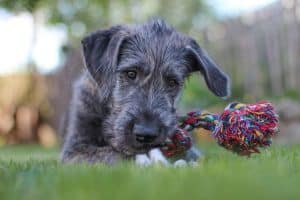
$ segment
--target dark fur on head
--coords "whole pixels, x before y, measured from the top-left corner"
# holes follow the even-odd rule
[[[227,77],[200,46],[191,38],[179,32],[161,20],[152,20],[142,25],[122,26],[115,26],[109,29],[97,31],[85,37],[82,41],[84,58],[88,73],[84,74],[74,87],[74,95],[69,116],[68,133],[62,153],[62,159],[66,161],[83,161],[113,163],[118,159],[128,157],[148,150],[163,143],[168,134],[172,133],[176,125],[175,104],[186,79],[192,72],[200,71],[204,77],[208,87],[216,96],[225,97],[229,95],[229,85]],[[142,143],[136,140],[136,130],[139,124],[156,133],[155,138],[150,143]]]

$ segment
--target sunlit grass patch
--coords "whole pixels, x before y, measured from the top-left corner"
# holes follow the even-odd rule
[[[161,167],[139,168],[129,161],[114,167],[109,167],[101,165],[63,165],[58,162],[58,149],[47,150],[36,147],[28,146],[5,148],[0,149],[0,199],[123,199],[222,199],[299,199],[300,171],[300,146],[274,146],[250,158],[240,157],[214,145],[202,145],[202,149],[205,155],[198,168],[169,168]]]

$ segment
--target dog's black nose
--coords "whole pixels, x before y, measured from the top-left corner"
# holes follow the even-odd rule
[[[137,123],[139,124],[135,124],[133,128],[133,134],[134,134],[137,141],[141,143],[150,143],[152,142],[158,137],[159,133],[159,128],[153,124],[149,123]]]

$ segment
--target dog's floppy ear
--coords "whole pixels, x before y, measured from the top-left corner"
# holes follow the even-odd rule
[[[85,64],[89,72],[94,79],[100,87],[107,86],[106,88],[111,88],[108,84],[113,84],[114,79],[115,78],[111,77],[114,73],[118,60],[119,53],[119,49],[122,43],[127,35],[126,28],[122,26],[115,26],[111,28],[104,30],[99,30],[92,33],[83,38],[81,42],[82,43],[83,53]]]
[[[230,87],[229,78],[208,55],[194,40],[191,40],[187,46],[186,47],[188,59],[190,62],[190,70],[191,72],[200,71],[204,77],[204,78],[209,89],[217,96],[226,98],[226,97],[230,96]]]

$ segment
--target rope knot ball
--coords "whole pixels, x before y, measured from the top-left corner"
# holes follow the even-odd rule
[[[278,116],[276,113],[272,104],[266,101],[262,101],[252,104],[231,103],[227,106],[222,114],[218,115],[207,112],[190,112],[185,116],[179,117],[177,129],[171,137],[167,139],[166,144],[161,149],[165,156],[170,157],[176,155],[182,154],[192,146],[192,142],[189,132],[196,128],[203,128],[212,132],[212,136],[214,137],[218,144],[226,149],[241,155],[245,155],[249,156],[253,153],[260,153],[258,148],[270,146],[272,142],[272,137],[278,133]]]

